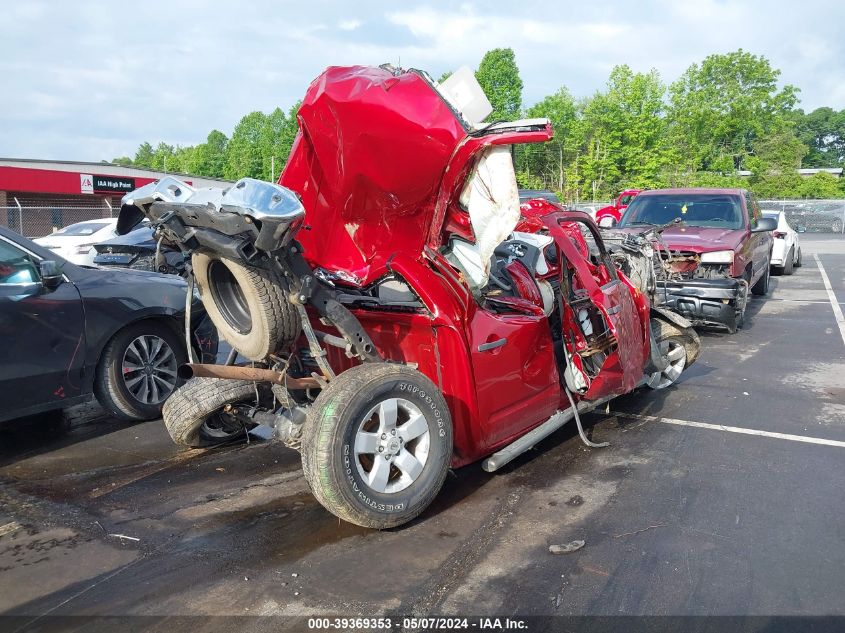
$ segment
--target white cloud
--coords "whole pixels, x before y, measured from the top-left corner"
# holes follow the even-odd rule
[[[152,0],[133,7],[132,18],[108,0],[79,0],[73,3],[18,3],[10,8],[10,23],[16,24],[0,40],[0,66],[5,98],[0,101],[0,155],[97,160],[132,153],[140,142],[198,143],[215,127],[229,134],[241,116],[253,110],[289,109],[324,67],[337,64],[377,64],[390,61],[428,70],[433,76],[465,65],[476,67],[485,51],[497,47],[513,47],[524,83],[526,106],[565,85],[577,96],[586,96],[605,85],[609,69],[624,62],[639,72],[657,68],[667,83],[708,54],[743,49],[766,56],[783,72],[781,81],[799,86],[805,110],[824,105],[845,109],[845,47],[840,26],[845,20],[845,5],[823,0],[810,10],[797,10],[790,0],[740,2],[653,0],[633,4],[618,0],[601,3],[491,2],[454,5],[361,1],[354,12],[338,0],[317,0],[305,5],[256,0],[248,12],[233,12],[229,3],[194,0],[177,3]]]
[[[338,28],[344,31],[352,31],[358,29],[362,24],[361,20],[354,19],[339,21]]]

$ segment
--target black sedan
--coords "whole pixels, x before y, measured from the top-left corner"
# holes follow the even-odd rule
[[[100,266],[152,271],[171,274],[183,274],[185,270],[185,260],[182,252],[169,246],[163,245],[159,248],[152,229],[145,221],[141,226],[125,234],[94,246],[97,253],[94,258],[94,264]]]
[[[109,270],[76,266],[15,233],[0,226],[0,403],[0,421],[62,408],[86,400],[93,393],[105,408],[119,418],[140,420],[157,418],[165,401],[178,385],[176,368],[187,360],[184,326],[186,283],[177,276],[126,270]],[[218,339],[198,300],[192,312],[194,354],[205,362],[214,362]]]

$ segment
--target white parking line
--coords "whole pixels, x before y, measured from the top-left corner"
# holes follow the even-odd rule
[[[843,312],[837,300],[825,270],[817,254],[814,253],[813,256],[816,262],[826,289],[843,342],[845,344],[845,316],[843,316]]]
[[[723,431],[727,432],[780,439],[797,442],[824,445],[845,448],[845,441],[832,440],[821,438],[773,432],[745,428],[683,420],[678,419],[611,411],[610,415],[640,420],[658,422],[669,424]]]

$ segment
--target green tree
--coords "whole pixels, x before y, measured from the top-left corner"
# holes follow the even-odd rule
[[[224,177],[231,180],[236,180],[243,177],[266,179],[267,175],[264,165],[264,157],[262,153],[262,141],[267,119],[266,115],[259,111],[255,111],[243,117],[236,126],[228,145],[226,164],[224,168]]]
[[[152,166],[154,151],[150,143],[144,142],[139,147],[135,154],[133,164],[137,166],[151,168]]]
[[[802,179],[799,189],[799,195],[804,198],[821,199],[831,199],[840,198],[844,195],[840,186],[839,179],[827,172],[821,172]]]
[[[188,173],[209,177],[223,178],[227,155],[228,139],[225,134],[215,129],[208,134],[206,142],[196,146],[189,168]]]
[[[175,154],[175,150],[174,146],[161,142],[156,147],[154,151],[150,167],[157,170],[165,172],[171,172],[178,171],[178,165],[174,158]]]
[[[487,119],[491,121],[502,120],[512,121],[520,118],[522,107],[522,95],[523,83],[520,77],[513,50],[509,48],[498,48],[489,51],[485,54],[475,74],[478,81],[493,106],[493,111]]]
[[[117,157],[111,160],[110,162],[117,165],[128,166],[134,165],[132,159],[127,156],[123,156],[121,157]]]
[[[581,138],[577,131],[577,115],[575,101],[567,89],[564,86],[527,110],[526,115],[531,118],[547,118],[551,121],[554,132],[553,139],[549,143],[518,145],[516,166],[521,187],[535,189],[550,189],[556,191],[564,198],[571,199],[578,196],[578,176],[571,169],[581,145]]]
[[[795,131],[798,138],[809,147],[809,151],[803,162],[804,167],[832,167],[845,163],[845,109],[838,112],[828,107],[820,107],[806,115],[802,110],[797,110],[794,114]]]
[[[296,116],[300,103],[298,102],[290,110],[287,116],[280,108],[277,108],[267,116],[261,143],[263,160],[268,173],[274,169],[269,178],[273,181],[277,180],[288,158],[292,144],[298,128]]]
[[[668,112],[669,132],[674,161],[684,172],[693,173],[701,170],[723,172],[744,169],[746,158],[752,153],[754,141],[779,128],[788,116],[795,104],[797,89],[789,84],[778,90],[777,81],[781,71],[773,68],[765,57],[753,55],[741,49],[731,53],[708,56],[701,64],[693,64],[670,88],[670,104]]]

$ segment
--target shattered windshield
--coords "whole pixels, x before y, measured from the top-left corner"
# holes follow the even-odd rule
[[[742,210],[739,196],[728,194],[677,194],[638,196],[631,202],[619,225],[621,228],[648,225],[663,225],[679,219],[689,226],[737,229],[742,227]]]

